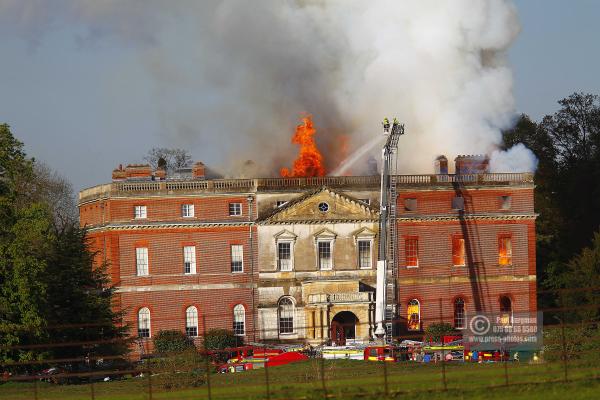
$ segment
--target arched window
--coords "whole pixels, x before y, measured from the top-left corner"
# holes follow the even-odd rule
[[[500,299],[500,313],[501,323],[504,325],[511,325],[512,321],[512,302],[510,298],[506,296],[501,296]]]
[[[142,307],[138,312],[138,337],[143,338],[150,338],[150,330],[151,326],[150,317],[150,310],[146,307]]]
[[[465,327],[465,306],[464,299],[460,298],[456,298],[454,302],[454,327],[457,329],[464,329]]]
[[[512,303],[510,298],[506,296],[501,296],[500,299],[500,311],[503,313],[509,312],[508,313],[512,312]]]
[[[245,309],[243,305],[239,304],[234,307],[233,312],[233,330],[235,335],[242,336],[245,334]]]
[[[186,335],[192,337],[198,336],[198,312],[196,306],[191,306],[186,309]]]
[[[293,301],[291,298],[285,297],[280,300],[278,305],[279,331],[282,334],[288,334],[294,332],[294,314],[295,306]]]
[[[408,330],[416,331],[420,330],[420,304],[417,299],[413,299],[409,301],[407,309],[407,318],[408,322],[407,326]]]

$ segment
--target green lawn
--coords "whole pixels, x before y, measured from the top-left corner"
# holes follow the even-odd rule
[[[568,371],[569,382],[564,384],[564,367],[562,363],[533,364],[508,364],[506,370],[502,364],[445,364],[446,388],[445,392],[442,366],[410,363],[387,364],[388,391],[391,398],[414,399],[534,399],[538,398],[568,400],[600,398],[600,369],[595,361],[569,362]],[[356,399],[377,399],[385,396],[384,365],[380,363],[341,360],[324,362],[326,393],[323,388],[320,359],[305,362],[235,374],[210,375],[212,399],[266,399],[267,372],[271,399],[321,399],[326,394],[331,398]],[[149,399],[149,382],[147,378],[133,378],[123,381],[94,384],[93,388],[89,385],[57,385],[42,383],[37,384],[38,399],[91,399],[93,390],[95,399],[116,400],[136,400]],[[158,377],[152,377],[152,399],[208,399],[208,384],[192,389],[167,391],[157,386]],[[10,382],[0,385],[0,399],[5,400],[35,399],[35,388],[33,383]],[[505,386],[507,377],[509,386]]]

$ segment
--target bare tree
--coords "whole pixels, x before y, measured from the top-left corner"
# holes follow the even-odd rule
[[[172,172],[180,168],[186,167],[191,163],[192,159],[188,152],[182,149],[177,149],[161,148],[155,147],[150,150],[144,158],[144,160],[150,164],[153,169],[160,167],[164,168],[168,172]]]
[[[35,161],[34,166],[34,177],[35,175],[33,198],[47,204],[53,214],[56,226],[60,228],[70,224],[76,223],[78,216],[74,192],[72,185],[68,180],[59,174],[46,164]]]

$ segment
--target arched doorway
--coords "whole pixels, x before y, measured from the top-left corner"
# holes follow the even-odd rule
[[[356,324],[358,323],[358,319],[355,314],[349,311],[343,311],[336,314],[333,319],[331,325],[331,338],[333,343],[337,345],[345,345],[347,339],[356,339]]]

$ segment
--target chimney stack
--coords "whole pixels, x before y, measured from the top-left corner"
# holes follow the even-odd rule
[[[122,163],[121,165],[120,163],[118,168],[113,170],[112,175],[112,180],[115,181],[121,181],[126,179],[127,178],[125,170],[123,168]]]
[[[203,163],[201,162],[197,162],[193,165],[192,170],[192,178],[195,179],[205,179],[205,167]]]
[[[460,155],[455,158],[455,174],[481,174],[489,172],[489,159],[487,155]]]
[[[166,170],[162,168],[157,168],[154,172],[154,179],[157,180],[165,180],[166,178]]]
[[[125,167],[125,174],[127,179],[152,180],[152,169],[150,165],[146,164],[130,164]]]
[[[434,165],[434,170],[436,175],[447,175],[448,173],[448,162],[447,158],[443,155],[439,155],[435,160]]]

